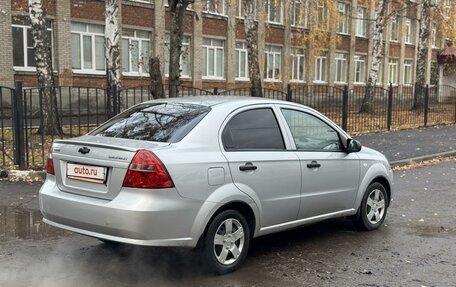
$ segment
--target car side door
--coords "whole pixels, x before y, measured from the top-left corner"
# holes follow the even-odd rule
[[[360,166],[359,157],[354,153],[346,153],[342,144],[339,133],[332,123],[311,110],[303,110],[298,108],[281,106],[281,113],[288,127],[288,134],[292,139],[296,153],[300,159],[302,175],[301,202],[298,218],[301,219],[319,216],[332,213],[350,210],[354,207],[359,181]]]
[[[221,131],[221,144],[222,152],[228,161],[233,182],[239,189],[252,197],[259,204],[260,216],[260,224],[262,228],[276,225],[296,220],[300,206],[301,178],[301,170],[299,160],[296,153],[287,151],[288,139],[283,137],[282,129],[277,120],[276,112],[272,105],[260,105],[258,106],[251,106],[237,110],[228,117]]]

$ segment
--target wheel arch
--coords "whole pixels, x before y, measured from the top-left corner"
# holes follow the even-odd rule
[[[378,176],[372,180],[369,184],[370,185],[374,183],[378,183],[385,187],[387,193],[388,199],[388,203],[387,201],[388,206],[390,205],[391,201],[391,196],[392,188],[390,183],[386,177],[382,176]]]
[[[226,203],[221,206],[216,210],[212,214],[205,225],[203,231],[198,239],[197,248],[201,248],[204,240],[204,237],[210,224],[217,215],[224,211],[229,210],[235,210],[241,213],[245,218],[249,227],[250,234],[250,238],[253,238],[256,231],[258,229],[257,224],[258,222],[254,211],[251,205],[243,201],[238,200],[234,200]]]

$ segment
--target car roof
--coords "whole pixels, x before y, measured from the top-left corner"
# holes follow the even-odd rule
[[[162,103],[160,102],[169,103],[182,103],[195,104],[210,107],[229,105],[236,106],[243,106],[255,104],[287,104],[298,105],[293,103],[284,101],[266,98],[253,97],[245,96],[187,96],[185,97],[159,99],[147,102],[145,103]]]

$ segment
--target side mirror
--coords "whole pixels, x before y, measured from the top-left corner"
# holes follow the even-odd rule
[[[347,142],[347,153],[353,153],[361,151],[362,146],[360,142],[356,140],[352,139],[348,139]]]

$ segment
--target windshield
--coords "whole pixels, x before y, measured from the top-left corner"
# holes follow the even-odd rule
[[[154,103],[152,104],[145,104],[134,107],[120,114],[109,121],[92,132],[90,135],[97,136],[120,138],[160,142],[174,143],[183,139],[204,117],[210,111],[209,107],[199,105],[178,103]]]

